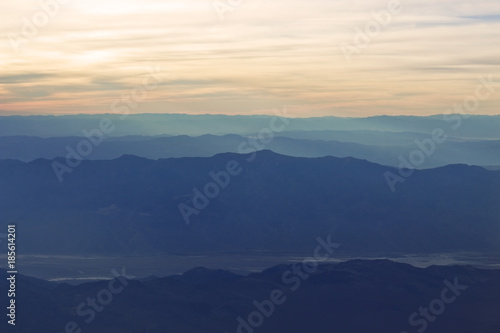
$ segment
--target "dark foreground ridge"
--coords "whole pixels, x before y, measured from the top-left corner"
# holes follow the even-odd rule
[[[424,269],[385,260],[364,261],[356,260],[337,264],[323,264],[316,267],[281,265],[247,276],[234,275],[229,272],[196,268],[181,275],[144,281],[117,279],[74,286],[48,283],[18,275],[18,320],[14,332],[65,332],[65,326],[77,327],[87,332],[102,333],[118,332],[125,333],[154,333],[177,332],[189,333],[252,332],[272,333],[279,332],[358,333],[415,332],[425,326],[427,332],[484,333],[498,333],[500,325],[500,305],[498,301],[500,286],[500,271],[475,269],[467,266],[434,266]],[[0,286],[3,291],[6,287],[6,282],[2,278]],[[428,311],[429,320],[418,311]],[[413,326],[408,321],[413,314]]]

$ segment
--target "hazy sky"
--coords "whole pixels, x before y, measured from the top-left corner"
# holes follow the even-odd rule
[[[492,75],[500,83],[500,1],[424,0],[401,0],[401,12],[392,14],[389,23],[370,38],[368,47],[354,43],[355,29],[365,30],[366,24],[375,22],[371,12],[387,10],[389,1],[369,0],[221,0],[218,4],[236,4],[220,19],[212,0],[65,0],[52,18],[45,14],[40,3],[55,3],[56,0],[2,0],[0,4],[0,114],[58,114],[111,112],[111,105],[148,79],[148,68],[160,68],[162,83],[136,104],[135,112],[261,114],[285,105],[296,116],[360,116],[380,114],[413,114],[422,115],[442,113],[474,92],[480,76]],[[500,114],[500,84],[497,92],[480,104],[479,114]],[[339,45],[357,50],[348,62]]]

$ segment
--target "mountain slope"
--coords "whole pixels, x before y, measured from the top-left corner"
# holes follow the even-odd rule
[[[0,224],[17,223],[19,233],[23,235],[25,253],[122,254],[171,253],[196,253],[210,251],[238,251],[261,250],[301,253],[308,251],[318,236],[332,234],[345,252],[437,252],[474,250],[491,251],[498,250],[500,234],[500,172],[458,165],[416,172],[403,183],[398,183],[395,194],[390,191],[384,176],[387,171],[398,172],[390,168],[351,158],[295,158],[261,150],[250,163],[252,155],[222,154],[209,158],[190,158],[151,160],[130,156],[108,161],[84,161],[59,183],[52,168],[52,161],[38,160],[28,163],[5,160],[0,162],[0,210]],[[217,190],[210,172],[218,174],[226,169],[229,162],[238,164],[239,174],[231,177],[228,185]],[[220,192],[215,197],[194,204],[197,189],[201,192],[210,183],[208,191]],[[190,222],[188,226],[179,208],[181,204],[197,211],[184,214]]]

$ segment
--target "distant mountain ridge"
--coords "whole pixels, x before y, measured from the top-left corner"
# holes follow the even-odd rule
[[[457,137],[481,139],[495,138],[500,140],[500,116],[466,115],[439,115],[423,117],[411,116],[379,116],[364,118],[323,117],[311,118],[295,118],[287,114],[286,110],[279,110],[276,116],[254,115],[249,116],[165,114],[131,114],[127,116],[116,114],[78,115],[46,116],[0,116],[0,136],[10,136],[21,135],[45,137],[74,136],[82,136],[82,131],[99,128],[101,121],[106,120],[108,126],[113,129],[109,135],[114,136],[139,135],[186,135],[197,136],[205,134],[212,134],[216,135],[233,134],[245,135],[257,133],[264,128],[268,128],[273,118],[280,117],[288,117],[285,131],[355,130],[360,131],[366,130],[377,131],[410,132],[429,134],[436,128],[442,128],[452,133]]]
[[[281,154],[298,157],[320,157],[327,156],[361,158],[379,164],[398,167],[401,162],[399,156],[406,158],[415,150],[419,148],[414,141],[418,139],[421,143],[429,139],[429,135],[415,133],[375,132],[370,131],[358,132],[361,137],[357,139],[348,131],[309,131],[305,132],[293,132],[280,134],[267,144],[251,146],[249,137],[232,134],[223,136],[203,135],[198,137],[182,136],[155,137],[139,136],[112,137],[104,140],[94,147],[91,154],[82,158],[95,160],[114,159],[126,154],[153,159],[176,157],[210,157],[216,154],[229,152],[244,153],[250,150],[261,150],[261,146]],[[447,142],[437,145],[434,151],[419,168],[430,168],[460,163],[483,166],[500,165],[500,140],[466,141],[456,138],[450,138]],[[50,159],[67,156],[69,151],[76,151],[80,142],[87,139],[80,137],[64,137],[44,138],[20,136],[0,137],[0,159],[18,159],[22,161],[30,161],[40,158]],[[333,137],[345,140],[374,141],[372,145],[361,144],[357,142],[326,140]],[[325,140],[304,139],[308,137],[319,137]],[[303,138],[291,138],[283,135],[291,135]]]

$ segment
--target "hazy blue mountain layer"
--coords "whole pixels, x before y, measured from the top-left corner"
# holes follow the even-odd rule
[[[0,136],[24,135],[45,137],[64,136],[82,136],[82,132],[102,128],[109,130],[108,135],[113,136],[138,135],[190,135],[197,136],[205,134],[250,134],[257,133],[266,128],[280,129],[282,131],[313,131],[336,130],[411,132],[430,134],[434,129],[439,128],[447,132],[449,136],[480,139],[493,138],[500,139],[500,116],[492,116],[440,115],[424,117],[408,116],[378,116],[366,118],[321,117],[315,118],[291,118],[283,111],[279,111],[276,116],[244,116],[206,115],[164,114],[132,114],[128,115],[116,114],[49,116],[0,116]],[[280,118],[289,117],[285,120],[275,121],[276,117]]]
[[[95,160],[114,159],[126,154],[153,159],[176,157],[208,157],[225,152],[247,153],[251,151],[266,148],[285,155],[300,157],[319,157],[328,156],[357,158],[380,164],[398,167],[401,163],[401,157],[408,161],[415,151],[424,153],[425,161],[416,168],[430,168],[454,164],[464,164],[484,166],[493,166],[500,165],[500,140],[466,141],[455,138],[442,143],[433,142],[428,135],[411,133],[372,132],[369,136],[374,139],[378,138],[381,145],[367,145],[351,142],[328,140],[299,139],[279,136],[266,143],[247,137],[236,135],[226,135],[222,136],[206,135],[197,137],[183,136],[157,137],[138,136],[112,137],[100,140],[94,145],[91,140],[80,137],[63,137],[45,138],[21,136],[4,137],[0,138],[0,159],[17,159],[23,161],[31,161],[39,158],[52,159],[58,157],[65,157],[69,154],[76,154],[79,158]],[[301,137],[315,137],[316,132],[301,132]],[[320,132],[321,136],[328,134],[336,136],[336,131]],[[87,147],[81,147],[83,141],[92,148],[87,152]],[[416,135],[412,142],[408,140],[411,135]]]

